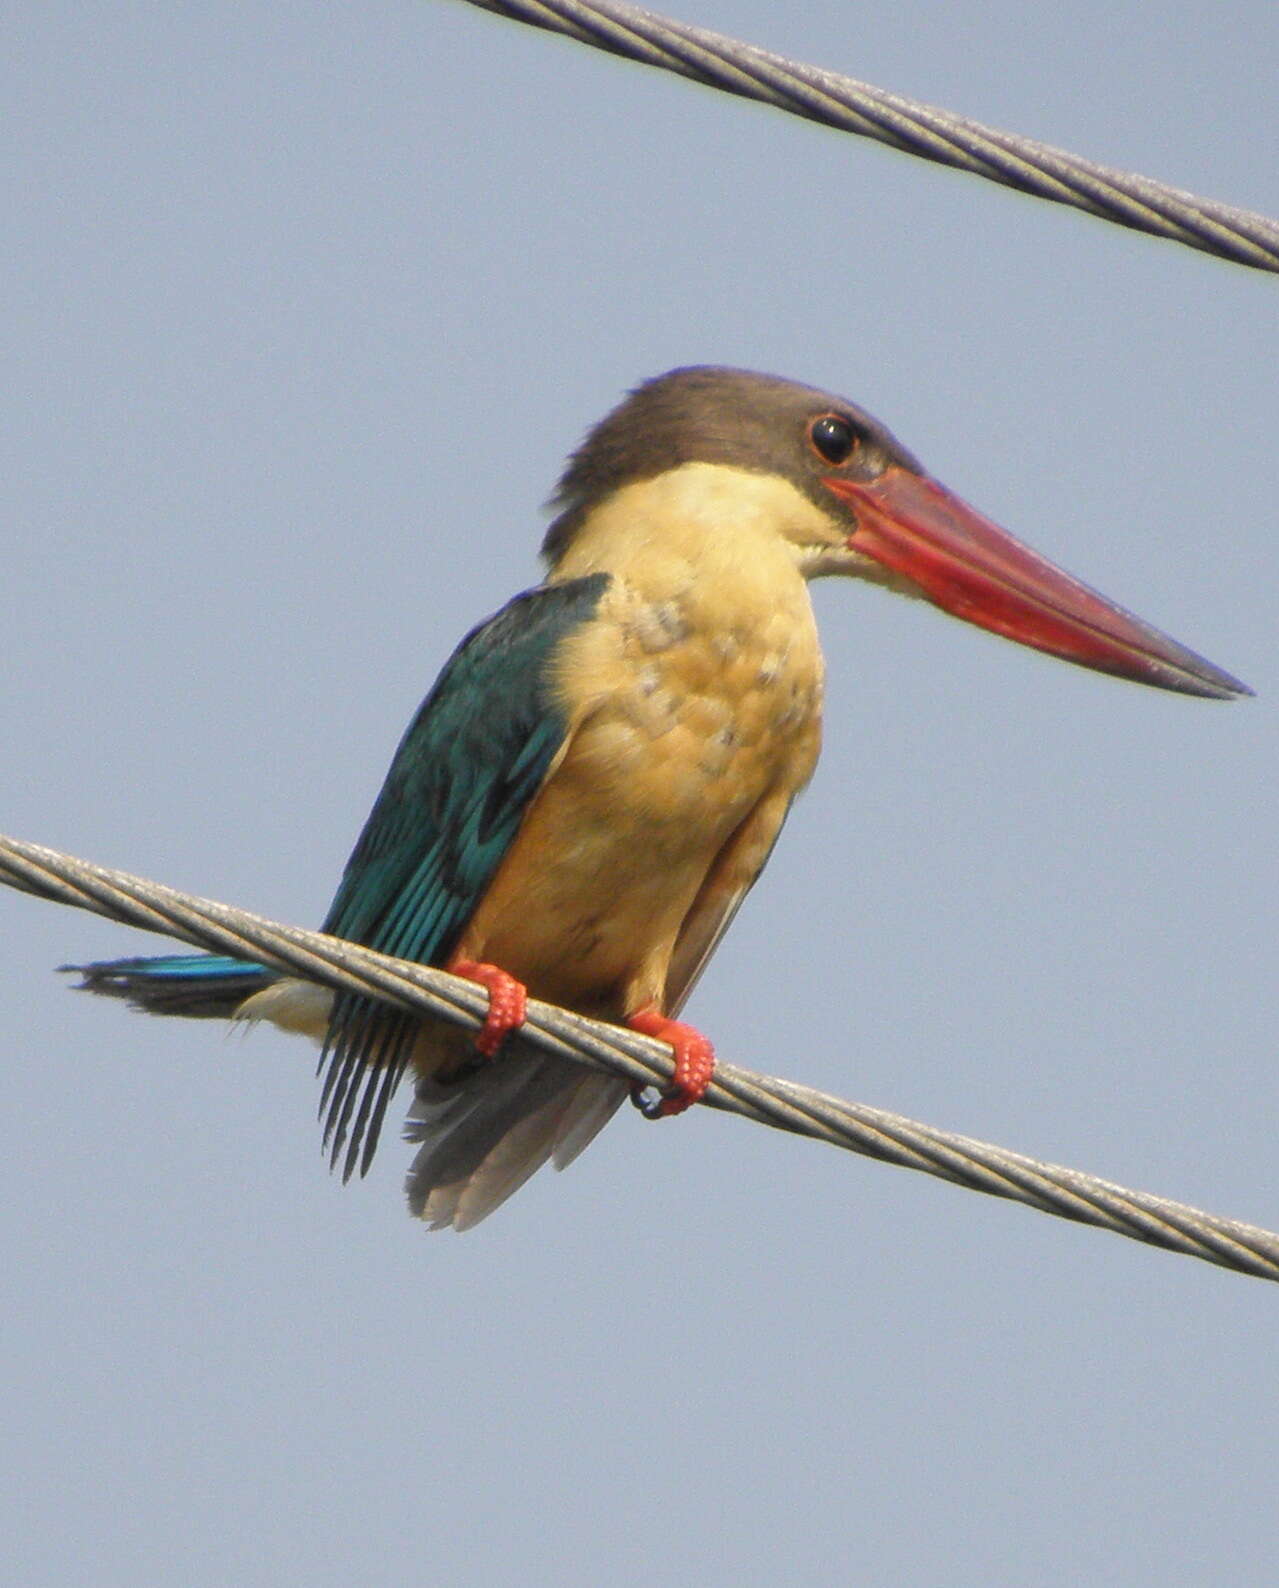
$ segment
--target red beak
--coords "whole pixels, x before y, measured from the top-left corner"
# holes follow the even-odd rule
[[[1247,686],[1060,570],[929,478],[893,465],[868,485],[840,477],[826,477],[824,484],[853,510],[858,525],[847,544],[915,583],[930,600],[949,613],[1018,642],[1096,670],[1182,693],[1221,699],[1253,693]]]

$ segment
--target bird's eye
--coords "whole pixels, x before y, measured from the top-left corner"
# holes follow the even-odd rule
[[[823,415],[813,420],[809,428],[809,438],[816,451],[829,464],[838,466],[846,462],[855,449],[858,439],[853,427],[848,420],[837,414]]]

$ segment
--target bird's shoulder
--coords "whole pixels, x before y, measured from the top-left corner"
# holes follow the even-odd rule
[[[557,704],[549,665],[563,641],[593,617],[612,579],[604,572],[561,583],[543,585],[524,591],[470,631],[458,645],[410,723],[400,743],[392,769],[406,776],[447,773],[453,778],[464,769],[493,765],[494,751],[515,749]]]
[[[464,637],[406,729],[347,867],[325,927],[344,936],[363,937],[397,891],[428,862],[442,887],[462,898],[481,887],[500,857],[564,741],[569,725],[549,665],[564,639],[592,618],[611,580],[601,573],[522,592]]]

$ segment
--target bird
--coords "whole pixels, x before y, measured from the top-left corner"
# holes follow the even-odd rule
[[[560,476],[542,549],[546,574],[463,638],[406,730],[337,889],[322,930],[388,954],[454,971],[489,990],[488,1016],[478,1036],[228,956],[191,953],[79,965],[83,987],[156,1014],[268,1021],[321,1042],[321,1114],[331,1165],[367,1172],[394,1092],[408,1070],[416,1085],[405,1134],[418,1148],[406,1179],[409,1209],[431,1228],[468,1229],[482,1220],[549,1160],[561,1169],[574,1159],[627,1099],[627,1084],[506,1040],[522,1024],[527,994],[668,1041],[675,1061],[669,1085],[633,1096],[650,1118],[677,1115],[704,1096],[715,1066],[712,1043],[678,1016],[772,850],[792,803],[814,773],[820,746],[824,667],[808,586],[814,578],[849,576],[927,601],[973,625],[1091,669],[1189,695],[1223,700],[1252,693],[1244,684],[1057,568],[940,485],[877,419],[842,397],[778,377],[718,366],[688,366],[642,382],[587,434]]]

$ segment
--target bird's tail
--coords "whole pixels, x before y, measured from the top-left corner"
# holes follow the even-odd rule
[[[227,956],[195,954],[129,958],[60,968],[81,975],[79,989],[126,1000],[132,1007],[149,1013],[200,1018],[231,1018],[245,999],[277,980],[279,973],[261,965]]]
[[[468,1229],[489,1214],[547,1161],[562,1169],[584,1149],[627,1097],[626,1083],[549,1055],[516,1054],[472,1067],[450,1082],[421,1076],[406,1127],[406,1138],[420,1146],[406,1180],[410,1209],[432,1228]],[[304,986],[265,966],[227,956],[194,954],[132,958],[61,967],[81,975],[79,989],[122,999],[143,1012],[199,1018],[232,1018],[253,995],[277,984],[281,995]],[[289,1029],[312,1030],[311,1024],[258,1006],[252,1011]]]
[[[516,1053],[479,1066],[454,1082],[420,1078],[405,1130],[406,1139],[421,1144],[406,1182],[410,1210],[433,1228],[469,1229],[495,1209],[548,1160],[563,1169],[584,1149],[627,1097],[626,1082],[591,1073],[569,1061],[546,1055],[531,1057]]]

